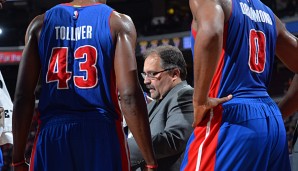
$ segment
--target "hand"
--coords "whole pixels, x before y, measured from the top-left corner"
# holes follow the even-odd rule
[[[228,95],[228,96],[221,98],[208,98],[205,104],[203,105],[198,105],[194,103],[193,105],[194,107],[194,121],[192,125],[192,127],[195,127],[202,121],[206,114],[210,109],[215,107],[220,104],[230,100],[232,97],[232,95]]]
[[[7,0],[0,0],[0,9],[2,9],[3,5],[6,1]]]

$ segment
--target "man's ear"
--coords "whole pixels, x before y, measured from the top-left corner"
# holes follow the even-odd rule
[[[172,72],[173,78],[176,78],[174,79],[179,78],[180,78],[180,70],[177,68],[173,69]]]

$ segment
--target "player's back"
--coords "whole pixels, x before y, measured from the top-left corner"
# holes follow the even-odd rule
[[[270,79],[273,65],[276,39],[276,32],[274,15],[270,9],[258,0],[232,0],[232,11],[228,22],[225,26],[223,49],[219,65],[212,83],[210,94],[214,97],[222,97],[233,93],[233,97],[268,97],[267,89]]]
[[[45,14],[44,23],[40,37],[39,44],[39,53],[41,58],[42,70],[42,85],[39,105],[39,109],[41,113],[41,118],[45,118],[58,113],[84,114],[91,113],[98,113],[110,118],[114,118],[118,117],[117,111],[118,107],[113,60],[114,54],[114,46],[110,30],[109,22],[113,9],[104,4],[98,4],[80,7],[67,4],[60,4],[47,11]]]

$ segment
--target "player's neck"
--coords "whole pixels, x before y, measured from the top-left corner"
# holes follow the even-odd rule
[[[72,0],[74,1],[70,2],[70,4],[77,5],[88,5],[98,3],[104,3],[105,5],[106,1],[107,0]]]

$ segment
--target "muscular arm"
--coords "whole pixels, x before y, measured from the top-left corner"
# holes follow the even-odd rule
[[[283,23],[276,17],[275,16],[276,20],[277,36],[276,53],[279,59],[292,71],[297,74],[298,72],[298,39],[293,35],[289,32],[287,31]]]
[[[209,1],[197,0],[197,6],[201,7],[197,10],[195,12],[193,8],[192,11],[195,15],[197,26],[197,34],[195,42],[194,55],[194,91],[194,102],[199,105],[203,105],[206,103],[211,82],[216,69],[219,58],[222,48],[223,39],[224,23],[223,11],[216,1],[214,0]]]
[[[222,1],[212,0],[208,1],[202,0],[190,0],[190,5],[194,20],[193,24],[193,28],[197,28],[197,33],[195,41],[194,52],[194,93],[193,97],[194,115],[194,120],[193,127],[197,126],[204,117],[205,113],[211,108],[225,101],[229,100],[233,96],[230,96],[218,99],[219,98],[209,98],[208,94],[212,79],[216,70],[221,52],[223,43],[223,37],[225,18],[225,13],[229,13],[228,11],[223,9],[221,4],[218,4]]]
[[[123,113],[128,126],[130,130],[133,134],[139,146],[145,160],[147,164],[155,164],[155,159],[153,151],[150,131],[147,111],[146,104],[144,99],[142,90],[140,86],[137,74],[137,67],[135,55],[136,31],[133,23],[129,17],[125,15],[114,12],[111,17],[111,29],[114,30],[116,45],[115,58],[114,65],[116,77],[117,87],[120,94],[121,100],[121,109]]]
[[[38,16],[31,22],[27,29],[25,40],[25,47],[23,51],[22,58],[21,62],[20,62],[18,74],[14,99],[13,116],[12,120],[13,128],[13,141],[14,141],[12,158],[14,163],[24,160],[24,154],[28,135],[31,124],[33,114],[34,110],[35,100],[34,91],[39,77],[40,69],[40,61],[38,51],[38,36],[41,29],[43,20],[43,16]]]
[[[298,97],[298,47],[298,40],[295,36],[288,32],[282,22],[276,17],[275,16],[276,20],[277,36],[276,53],[278,57],[287,67],[288,68],[296,74],[288,91],[285,96],[281,101],[279,104],[279,106],[284,117],[288,116],[292,114],[296,111],[298,110],[298,105],[297,101]]]

